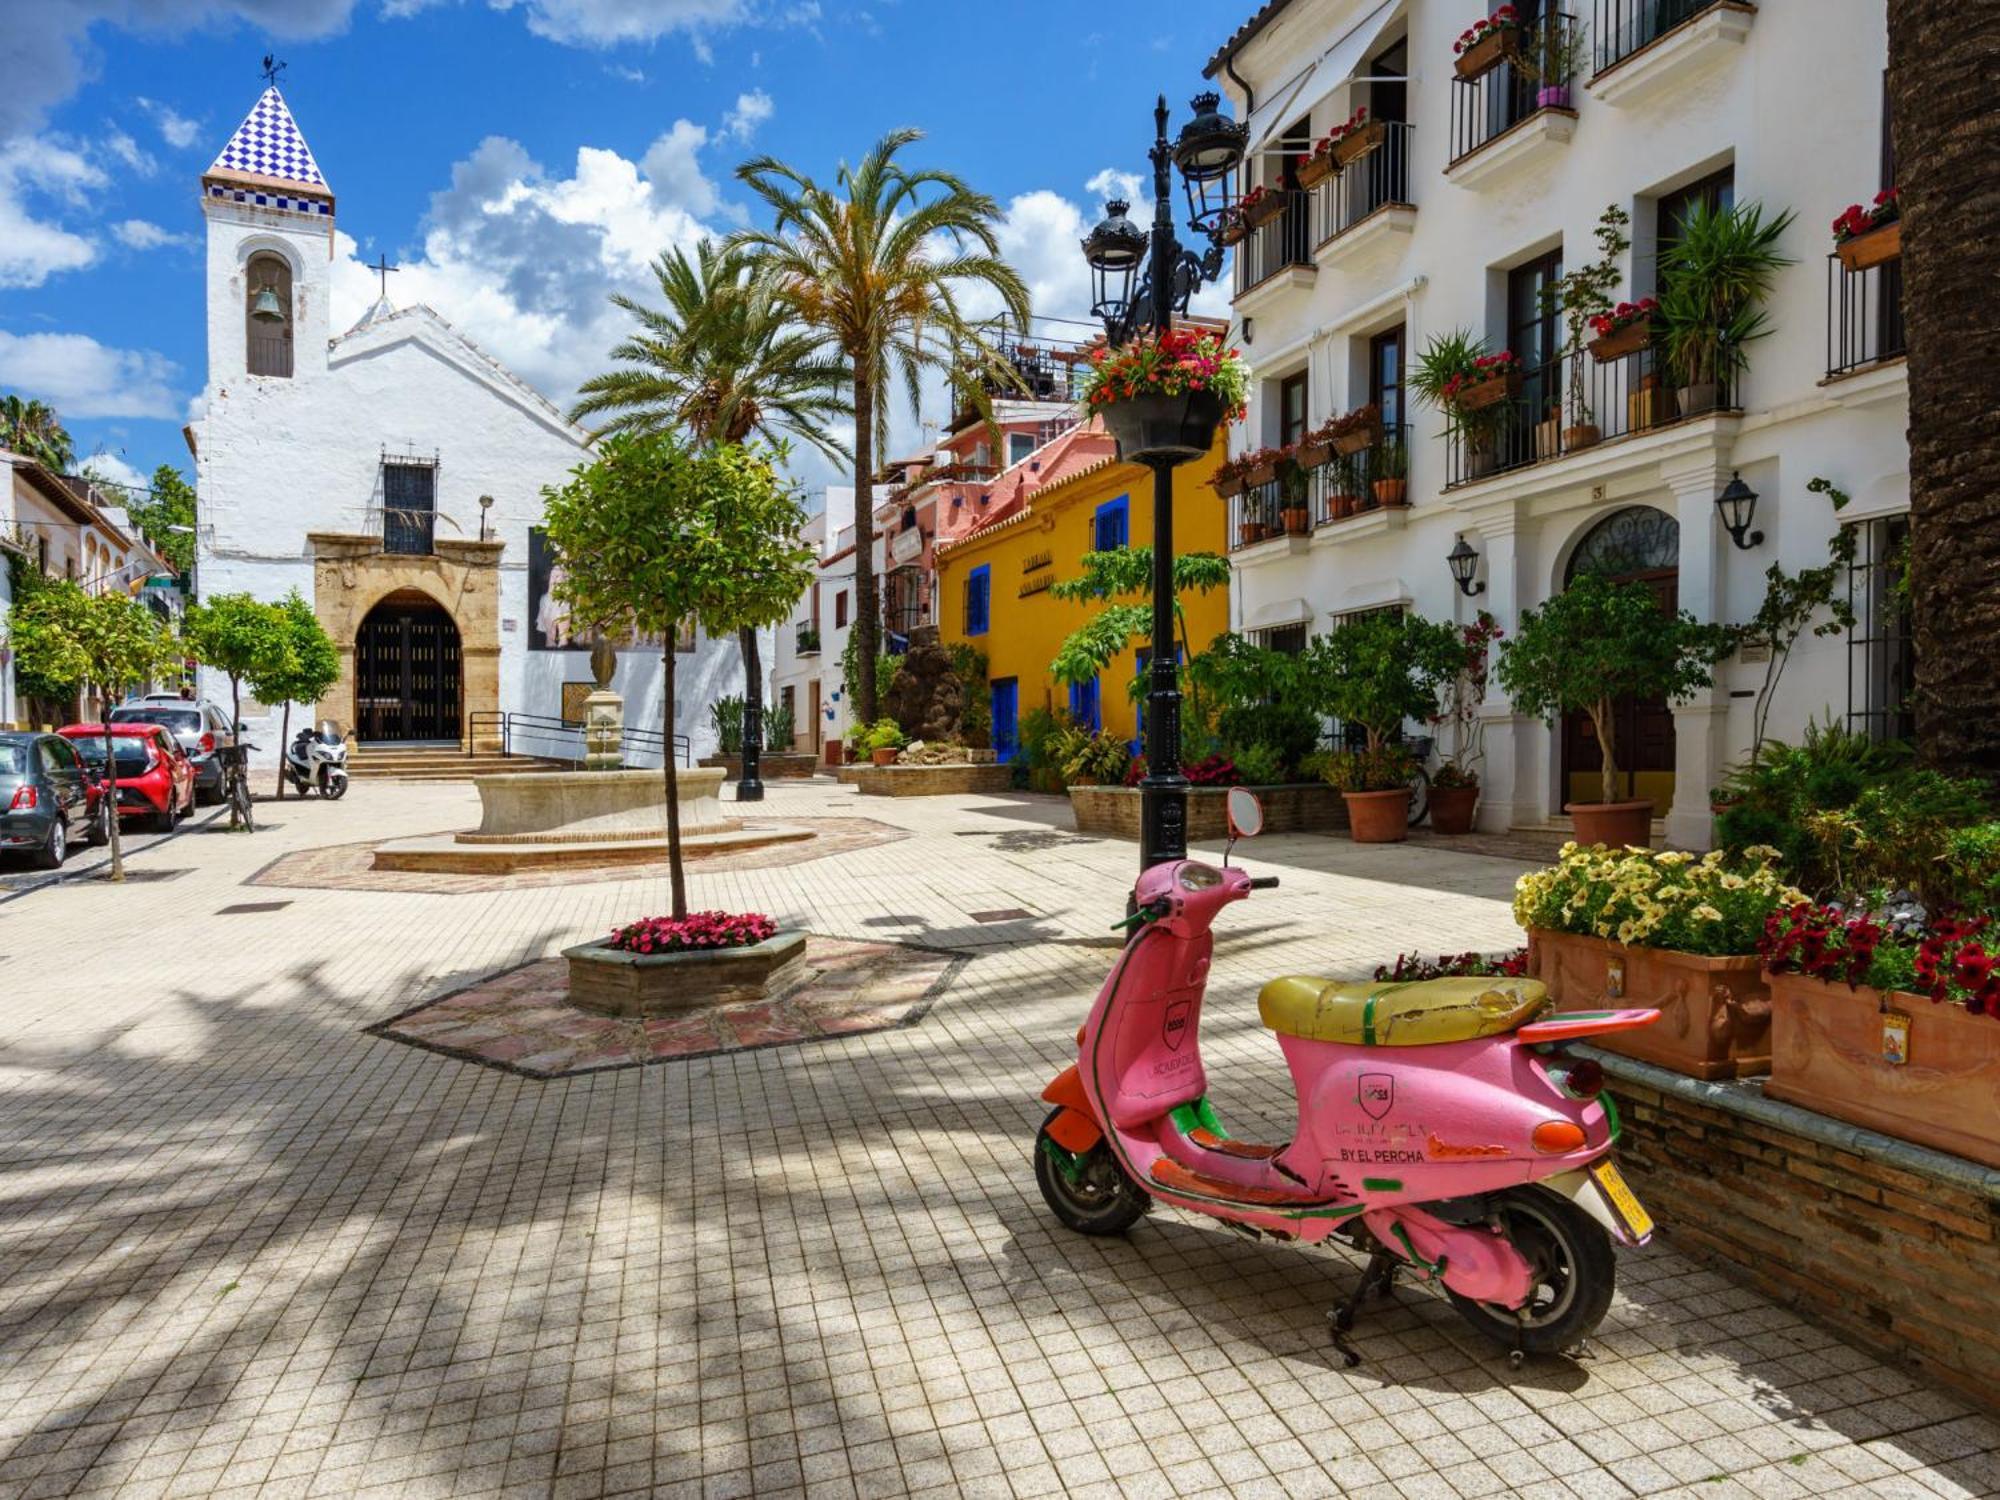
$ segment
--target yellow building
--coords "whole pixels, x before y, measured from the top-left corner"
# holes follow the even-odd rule
[[[1055,582],[1077,576],[1082,555],[1122,545],[1152,545],[1152,472],[1109,456],[1109,439],[1094,435],[1102,455],[1029,493],[1015,508],[970,534],[937,547],[937,580],[940,630],[943,641],[969,644],[988,656],[994,745],[1006,759],[1016,745],[1020,717],[1035,708],[1067,709],[1075,720],[1137,739],[1140,722],[1128,689],[1144,658],[1148,643],[1138,639],[1091,684],[1071,685],[1054,680],[1048,669],[1061,643],[1102,606],[1059,599],[1050,590]],[[1224,555],[1227,505],[1207,483],[1226,451],[1220,431],[1211,454],[1174,470],[1174,548],[1177,554],[1203,551]],[[1228,627],[1227,589],[1185,597],[1187,638],[1196,652]]]

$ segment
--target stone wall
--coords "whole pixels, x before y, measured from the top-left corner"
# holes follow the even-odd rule
[[[816,757],[807,753],[777,752],[767,750],[759,757],[760,779],[766,780],[811,778],[819,767]],[[701,758],[702,767],[721,767],[726,771],[728,780],[733,782],[741,778],[741,756],[719,754]]]
[[[1800,1310],[1994,1409],[2000,1405],[2000,1240],[2000,1172],[1767,1099],[1757,1084],[1701,1082],[1599,1051],[1626,1125],[1619,1156],[1629,1180],[1676,1248],[1735,1273]]]
[[[1338,792],[1320,782],[1250,788],[1259,798],[1265,813],[1264,833],[1345,831],[1348,826],[1346,807]],[[1140,824],[1140,793],[1136,787],[1072,786],[1069,791],[1078,831],[1138,840]],[[1226,788],[1195,788],[1189,792],[1187,840],[1194,843],[1227,838]]]
[[[843,767],[836,773],[840,782],[856,786],[863,795],[901,797],[958,794],[996,794],[1012,789],[1011,768],[1003,765],[962,763],[933,766],[892,765],[884,767],[862,764]]]

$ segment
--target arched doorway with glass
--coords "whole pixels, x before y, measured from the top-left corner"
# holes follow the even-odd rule
[[[357,630],[355,648],[355,713],[358,738],[363,742],[458,743],[461,735],[461,636],[448,610],[421,590],[400,589],[384,597],[369,612]]]
[[[1620,786],[1607,789],[1602,786],[1602,756],[1590,716],[1578,711],[1565,715],[1562,724],[1562,803],[1650,799],[1658,809],[1672,806],[1676,747],[1672,706],[1662,697],[1643,699],[1628,696],[1614,700],[1613,722]],[[1596,573],[1619,582],[1638,581],[1649,587],[1664,612],[1678,610],[1679,523],[1674,517],[1652,506],[1634,505],[1610,513],[1589,529],[1577,543],[1563,572],[1564,588],[1586,573]]]

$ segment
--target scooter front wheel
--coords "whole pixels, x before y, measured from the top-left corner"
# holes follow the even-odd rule
[[[1073,1231],[1096,1236],[1122,1233],[1150,1209],[1152,1198],[1123,1171],[1108,1143],[1101,1140],[1089,1151],[1080,1155],[1068,1152],[1051,1137],[1048,1127],[1063,1110],[1053,1111],[1038,1133],[1034,1152],[1036,1179],[1044,1198],[1059,1221]]]
[[[1531,1187],[1498,1195],[1497,1214],[1504,1236],[1534,1269],[1535,1283],[1526,1302],[1519,1309],[1475,1301],[1445,1288],[1453,1304],[1469,1323],[1508,1352],[1558,1353],[1574,1347],[1594,1331],[1609,1309],[1615,1284],[1616,1253],[1607,1230],[1574,1203],[1545,1189]]]
[[[317,789],[321,797],[330,800],[337,800],[345,794],[348,780],[347,776],[336,776],[329,768],[321,767],[318,774]]]

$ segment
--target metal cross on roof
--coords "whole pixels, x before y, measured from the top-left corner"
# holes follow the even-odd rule
[[[380,296],[386,299],[386,275],[399,271],[400,267],[391,265],[386,262],[386,255],[378,252],[378,262],[369,268],[377,271],[380,282]]]
[[[284,61],[275,59],[274,54],[267,54],[263,57],[260,75],[266,82],[268,86],[275,86],[278,74],[285,70],[287,65]]]

